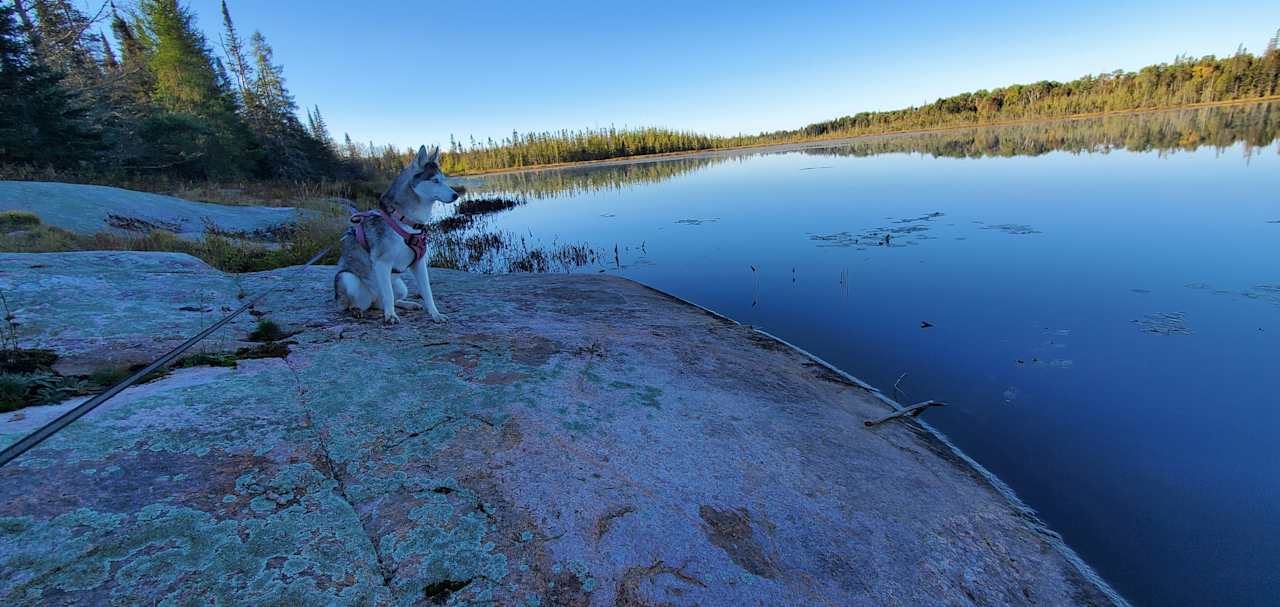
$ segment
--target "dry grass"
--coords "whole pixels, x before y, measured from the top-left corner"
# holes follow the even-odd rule
[[[280,243],[266,245],[206,232],[200,240],[186,240],[166,231],[154,230],[146,233],[125,235],[102,232],[86,235],[39,223],[34,225],[26,224],[20,229],[0,229],[0,252],[139,251],[159,251],[188,253],[221,270],[234,273],[262,271],[302,264],[318,251],[337,240],[349,224],[331,215],[306,219],[280,234]],[[337,263],[336,249],[324,257],[320,263]]]
[[[322,179],[315,181],[270,180],[217,182],[195,181],[162,175],[134,176],[83,175],[60,171],[46,167],[4,163],[0,165],[0,180],[54,182],[100,185],[173,196],[189,200],[236,206],[296,207],[323,210],[331,209],[338,198],[354,201],[359,208],[368,208],[376,204],[378,197],[387,184],[380,182]]]

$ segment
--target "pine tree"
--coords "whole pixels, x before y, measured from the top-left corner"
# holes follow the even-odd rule
[[[264,109],[275,121],[288,122],[290,118],[296,122],[297,104],[285,85],[283,67],[274,63],[274,54],[273,49],[260,32],[255,31],[251,39],[255,71],[257,75],[252,87]]]
[[[221,9],[223,20],[223,29],[221,41],[223,53],[226,58],[237,91],[239,95],[242,111],[247,115],[255,114],[258,110],[252,87],[254,80],[254,74],[253,69],[247,57],[245,48],[232,19],[226,1],[222,0]]]
[[[102,50],[102,60],[103,66],[108,72],[115,73],[119,68],[119,62],[105,34],[100,32],[98,35],[98,42]]]
[[[15,19],[15,7],[0,4],[0,162],[28,162],[44,165],[67,166],[83,161],[97,142],[97,135],[85,122],[86,110],[77,97],[62,84],[62,76],[41,63],[29,45],[31,40],[21,33]]]
[[[308,112],[310,124],[311,135],[325,147],[331,150],[334,146],[334,142],[329,130],[326,122],[321,113],[319,106],[315,105],[313,111]]]
[[[144,30],[149,49],[148,62],[149,70],[154,78],[153,100],[165,109],[200,114],[206,112],[219,103],[221,96],[212,60],[204,37],[194,26],[192,14],[176,0],[143,0],[140,6],[145,26]]]
[[[203,35],[195,28],[191,12],[177,0],[140,0],[138,17],[130,31],[141,44],[151,86],[147,101],[159,111],[149,113],[138,127],[138,135],[145,155],[137,164],[145,170],[165,171],[199,179],[214,177],[233,178],[241,176],[249,170],[253,162],[249,133],[237,115],[235,101],[227,84],[225,74],[214,59]],[[126,44],[126,64],[130,55]]]
[[[148,66],[147,48],[135,33],[134,27],[127,22],[119,13],[113,11],[112,30],[121,51],[119,83],[116,87],[118,93],[124,96],[131,104],[141,104],[149,101],[153,83]]]
[[[25,0],[14,0],[14,8],[16,13],[22,24],[22,29],[32,50],[36,56],[40,55],[42,43],[40,39],[38,31],[31,19],[28,9],[25,4]]]
[[[360,159],[362,155],[360,147],[356,144],[353,141],[348,133],[344,133],[344,156],[348,161]]]
[[[250,40],[255,77],[249,88],[256,106],[249,116],[249,123],[266,154],[266,162],[272,175],[291,179],[305,177],[313,171],[304,148],[308,147],[308,134],[297,116],[297,105],[286,87],[282,66],[275,64],[272,48],[260,32],[255,31]]]
[[[37,27],[39,31],[40,49],[40,60],[47,66],[65,75],[64,83],[81,91],[96,85],[102,76],[93,55],[98,41],[87,32],[92,24],[90,19],[65,0],[34,0]]]

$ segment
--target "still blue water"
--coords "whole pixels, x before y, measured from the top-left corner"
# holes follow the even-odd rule
[[[1133,152],[1102,144],[1080,151],[963,158],[904,152],[850,156],[851,147],[756,153],[685,163],[662,178],[603,188],[549,189],[522,207],[496,217],[492,226],[543,243],[585,242],[606,253],[602,262],[575,271],[609,271],[648,284],[767,330],[890,392],[897,381],[904,403],[937,398],[950,404],[925,416],[970,455],[1001,477],[1122,594],[1138,605],[1280,605],[1280,154],[1269,136],[1251,146],[1242,142]],[[527,174],[525,180],[583,181],[601,168]]]

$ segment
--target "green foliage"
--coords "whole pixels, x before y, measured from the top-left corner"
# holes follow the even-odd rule
[[[145,144],[133,168],[148,171],[162,171],[169,175],[187,179],[204,180],[219,178],[234,178],[246,175],[253,169],[252,152],[247,151],[244,141],[246,137],[243,125],[233,122],[229,114],[216,114],[209,116],[180,112],[160,112],[143,119],[138,127],[137,138]]]
[[[261,344],[237,349],[234,355],[235,359],[242,360],[272,358],[284,358],[288,356],[289,352],[289,344],[295,342],[271,341]]]
[[[0,412],[6,412],[27,406],[28,393],[31,392],[32,384],[29,375],[25,375],[9,373],[0,373]]]
[[[8,232],[18,230],[30,229],[40,225],[41,221],[38,215],[29,212],[9,210],[11,211],[0,211],[0,232]]]
[[[283,339],[288,336],[277,323],[269,319],[262,319],[257,324],[254,330],[248,335],[248,339],[252,341],[265,342],[277,341]]]
[[[308,179],[350,174],[335,155],[325,129],[308,130],[297,117],[297,106],[285,87],[282,68],[272,63],[271,48],[259,33],[253,37],[253,60],[236,32],[224,2],[224,59],[216,55],[194,22],[194,15],[182,0],[139,0],[134,11],[121,14],[112,3],[110,26],[120,55],[71,0],[38,0],[27,13],[17,13],[24,5],[0,7],[0,162],[76,174],[76,179],[112,182],[159,175],[195,180],[220,180],[269,177]],[[24,33],[14,21],[19,16],[32,26]]]
[[[447,172],[459,173],[550,164],[587,161],[632,156],[705,150],[732,146],[737,138],[727,138],[659,128],[620,129],[609,127],[596,129],[521,134],[517,132],[498,143],[492,140],[466,147],[454,140],[452,149],[442,158],[442,168]]]
[[[85,160],[100,140],[87,121],[87,108],[76,94],[64,85],[64,75],[41,62],[28,46],[29,42],[18,32],[14,7],[0,4],[0,163],[36,163],[57,166],[69,166]]]
[[[183,358],[174,363],[174,367],[179,369],[203,366],[214,367],[237,367],[236,356],[229,354],[216,354],[198,353]]]
[[[102,52],[97,46],[99,41],[92,36],[84,34],[92,27],[92,20],[78,9],[70,0],[35,0],[34,7],[38,29],[39,51],[43,63],[51,69],[64,75],[68,86],[82,91],[97,84],[102,80],[102,70],[95,57]]]
[[[1225,149],[1243,141],[1246,155],[1256,153],[1280,138],[1280,103],[1273,102],[1221,107],[1201,108],[1117,116],[1113,115],[997,126],[984,126],[853,140],[834,148],[822,148],[821,154],[834,155],[865,156],[889,153],[915,153],[958,158],[1036,156],[1056,151],[1075,153],[1103,152],[1113,149],[1123,149],[1135,152],[1158,151],[1162,152],[1193,151],[1204,146]]]
[[[795,133],[805,137],[840,136],[1057,117],[1131,110],[1163,108],[1246,99],[1263,98],[1280,94],[1280,51],[1273,48],[1258,57],[1241,50],[1227,59],[1208,56],[1198,59],[1180,57],[1172,63],[1147,66],[1136,72],[1118,71],[1085,77],[1065,83],[1046,81],[967,93],[938,100],[930,105],[887,112],[867,112],[807,126]]]
[[[90,381],[102,387],[107,388],[115,385],[127,378],[131,375],[131,371],[126,367],[102,367],[91,372],[88,377]]]
[[[0,373],[0,412],[5,412],[29,406],[55,403],[72,397],[90,394],[96,391],[97,385],[84,378],[63,376],[50,372],[37,372],[35,373]]]
[[[99,390],[104,390],[118,384],[143,368],[142,364],[128,366],[109,366],[96,369],[87,376],[81,379],[89,385],[96,386]],[[137,383],[145,383],[163,378],[168,375],[169,371],[161,367],[141,377]]]
[[[165,110],[203,115],[217,110],[222,97],[211,59],[211,53],[203,36],[194,26],[192,13],[176,0],[143,0],[139,6],[140,12],[139,29],[147,47],[148,68],[154,79],[152,101]]]

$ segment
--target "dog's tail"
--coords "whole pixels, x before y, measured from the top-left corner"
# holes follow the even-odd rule
[[[333,283],[333,301],[337,302],[340,298],[339,291],[339,282],[341,278],[342,271],[340,271],[335,273]]]

